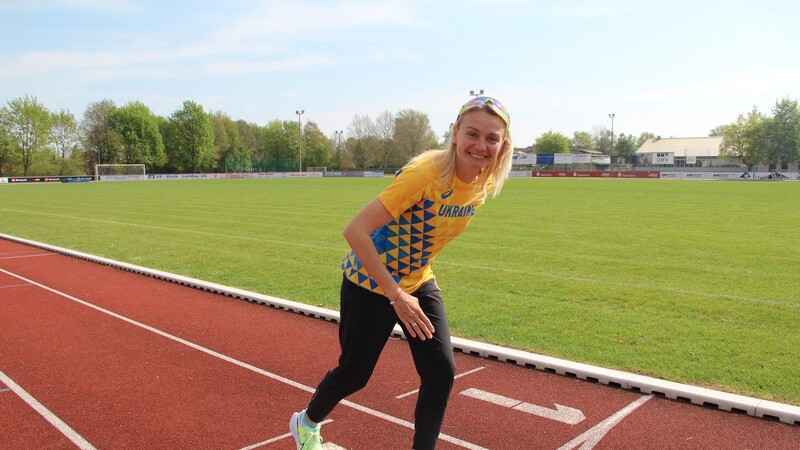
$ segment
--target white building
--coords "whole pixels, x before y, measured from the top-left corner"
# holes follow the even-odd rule
[[[651,167],[664,170],[670,167],[687,168],[695,167],[700,168],[733,168],[738,169],[742,168],[741,162],[735,159],[721,158],[720,153],[723,137],[719,136],[684,138],[662,138],[658,137],[649,139],[635,152],[638,160],[637,166]]]

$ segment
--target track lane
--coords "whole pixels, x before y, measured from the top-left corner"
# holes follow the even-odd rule
[[[307,387],[314,387],[326,370],[333,366],[337,354],[336,325],[152,279],[60,255],[49,257],[3,258],[10,243],[0,240],[0,266],[112,311],[287,378]],[[159,390],[149,387],[148,395],[177,406],[167,408],[126,395],[132,384],[119,367],[141,366],[143,360],[126,356],[133,342],[143,342],[138,333],[117,335],[121,325],[89,320],[73,308],[33,307],[37,300],[28,300],[17,314],[40,315],[50,324],[60,324],[62,340],[78,339],[84,347],[97,346],[96,340],[111,340],[117,345],[88,351],[118,362],[99,369],[107,386],[86,394],[100,396],[95,402],[116,402],[152,412],[134,417],[143,423],[143,435],[159,431],[159,427],[146,423],[170,421],[171,414],[181,417],[207,419],[210,407],[194,397],[217,391],[226,393],[215,398],[226,408],[248,410],[235,424],[222,417],[216,423],[196,422],[215,434],[243,436],[240,441],[226,436],[219,448],[239,448],[284,435],[289,414],[307,402],[310,392],[280,383],[276,393],[260,385],[271,383],[262,376],[242,374],[222,363],[167,345],[158,361],[146,363],[153,369],[133,378],[139,380],[163,373],[172,373],[163,383],[183,386]],[[463,355],[455,354],[460,374],[484,367],[457,380],[443,433],[485,448],[515,448],[508,443],[527,442],[534,448],[557,448],[592,430],[614,413],[642,396],[634,393]],[[798,428],[653,398],[608,431],[594,448],[640,448],[644,447],[681,448],[702,441],[702,448],[750,447],[791,448],[798,439]],[[417,380],[405,343],[392,339],[369,386],[349,401],[411,423],[415,395],[395,398],[416,389]],[[350,449],[369,448],[377,442],[384,448],[407,448],[412,430],[344,405],[337,408],[325,430],[325,439]],[[464,396],[463,390],[477,389],[540,405],[559,403],[583,410],[587,419],[572,426]],[[81,375],[59,367],[71,363],[62,359],[52,367],[21,371],[23,378],[35,378],[34,384],[47,384],[47,376],[71,374],[73,382]],[[192,427],[180,426],[177,432],[164,435],[172,448],[190,448]],[[81,399],[47,391],[46,403],[77,409]],[[226,391],[210,380],[212,373],[241,388]],[[87,427],[98,427],[90,412],[76,413],[73,420],[91,422]],[[18,353],[11,360],[35,365],[39,357]],[[91,325],[92,333],[80,332],[68,326],[82,320]],[[163,338],[152,343],[137,351],[162,352]],[[291,448],[291,442],[279,439],[261,448]],[[3,286],[15,281],[0,274],[0,299],[7,299]],[[695,431],[691,440],[664,425]],[[177,361],[194,368],[189,372],[173,369]],[[200,382],[186,381],[190,373],[202,374]],[[4,324],[0,323],[0,343],[6,343]],[[439,448],[465,448],[444,441]],[[231,398],[239,401],[235,407],[223,405]],[[4,317],[9,303],[2,301],[0,307]],[[192,409],[196,412],[174,413],[176,408]],[[654,433],[642,433],[642,423]],[[380,430],[377,437],[364,430]],[[111,408],[112,416],[125,413]],[[256,415],[258,424],[246,421]],[[0,360],[0,371],[8,362]],[[685,424],[683,417],[695,419]],[[125,435],[114,439],[133,439]],[[46,348],[37,349],[47,356]]]

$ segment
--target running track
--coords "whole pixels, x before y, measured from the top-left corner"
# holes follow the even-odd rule
[[[45,448],[294,449],[286,424],[292,412],[305,406],[324,372],[335,365],[338,349],[335,323],[228,297],[0,238],[0,448]],[[456,352],[458,373],[440,442],[439,449],[730,449],[800,449],[800,426],[699,406]],[[323,428],[326,449],[406,449],[410,447],[417,378],[405,342],[392,338],[368,387],[339,405]]]

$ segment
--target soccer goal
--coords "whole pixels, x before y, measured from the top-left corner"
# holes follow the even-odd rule
[[[118,181],[141,180],[146,180],[146,175],[145,164],[97,164],[95,167],[95,181]]]

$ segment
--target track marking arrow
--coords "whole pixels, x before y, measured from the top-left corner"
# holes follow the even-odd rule
[[[558,404],[555,404],[555,409],[545,407],[502,396],[474,388],[471,388],[461,392],[462,395],[516,410],[541,417],[572,425],[578,424],[586,419],[581,410]]]

